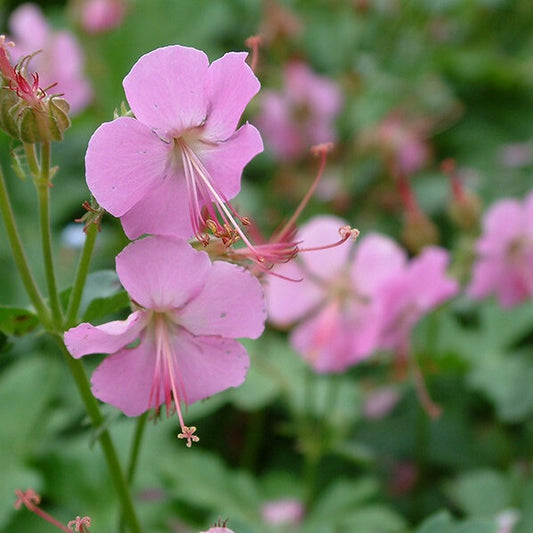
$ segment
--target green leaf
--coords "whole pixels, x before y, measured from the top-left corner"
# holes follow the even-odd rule
[[[96,298],[91,301],[83,315],[83,321],[88,322],[95,322],[104,317],[129,307],[130,303],[129,297],[126,291],[122,290],[122,291],[107,297]]]
[[[27,309],[18,307],[0,306],[0,331],[10,335],[21,336],[31,331],[37,327],[39,323],[37,316],[32,312]]]

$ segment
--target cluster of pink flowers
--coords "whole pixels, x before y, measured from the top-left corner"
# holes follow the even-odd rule
[[[417,257],[409,261],[404,250],[388,237],[374,233],[363,236],[357,245],[345,245],[334,249],[310,250],[299,255],[295,261],[275,267],[276,277],[269,277],[266,289],[269,319],[276,326],[287,327],[297,324],[290,336],[291,344],[317,372],[341,372],[372,354],[376,349],[389,349],[402,353],[409,349],[409,336],[412,328],[423,315],[455,295],[459,289],[457,282],[446,275],[448,253],[439,247],[428,247]],[[332,216],[318,216],[301,227],[298,236],[306,245],[319,247],[331,239],[332,234],[344,225],[344,221]],[[300,283],[291,283],[283,278],[300,279]]]
[[[195,237],[205,245],[214,237],[228,247],[239,237],[247,239],[238,222],[244,223],[227,200],[238,194],[243,166],[263,148],[259,132],[248,123],[236,129],[243,110],[259,88],[259,82],[245,61],[246,53],[230,53],[210,64],[206,55],[197,49],[169,45],[142,56],[124,80],[125,92],[135,118],[121,117],[100,126],[91,138],[86,156],[87,182],[92,193],[103,208],[120,218],[127,235],[132,239],[151,234],[128,245],[116,258],[118,277],[131,298],[133,311],[127,319],[96,326],[85,323],[65,332],[65,342],[74,358],[93,353],[112,353],[94,372],[91,382],[94,395],[132,417],[165,404],[167,414],[177,410],[181,428],[180,438],[186,439],[188,447],[196,440],[195,427],[185,425],[181,411],[181,404],[190,404],[232,386],[239,386],[245,377],[249,362],[246,350],[235,339],[243,337],[257,338],[263,330],[266,313],[262,289],[256,277],[242,267],[222,261],[211,262],[207,253],[193,248],[185,239]]]
[[[311,146],[328,142],[335,142],[337,137],[333,123],[343,104],[343,97],[340,89],[334,81],[314,73],[305,63],[296,61],[287,64],[284,70],[284,85],[281,91],[263,91],[261,102],[261,111],[256,121],[271,151],[278,157],[285,160],[296,159],[306,154]]]

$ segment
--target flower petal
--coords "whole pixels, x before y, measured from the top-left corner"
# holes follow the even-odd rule
[[[148,128],[133,118],[121,117],[111,122],[105,123],[98,128],[90,139],[86,155],[86,177],[88,186],[98,203],[113,215],[120,217],[138,202],[154,187],[165,179],[169,146],[163,142]]]
[[[88,354],[99,353],[114,353],[135,340],[145,325],[146,321],[146,312],[138,311],[129,315],[127,319],[123,321],[114,321],[103,324],[99,326],[94,326],[88,323],[83,323],[65,332],[64,337],[64,341],[67,348],[73,357],[78,358]]]
[[[252,158],[263,150],[263,144],[258,130],[247,122],[231,137],[224,141],[216,143],[196,143],[193,148],[214,181],[228,200],[234,197],[240,191],[242,171],[245,166]]]
[[[187,188],[184,176],[169,172],[168,176],[151,190],[136,204],[121,217],[121,222],[124,230],[129,239],[135,239],[144,234],[167,235],[172,235],[186,239],[191,238],[193,234]]]
[[[172,237],[152,236],[134,242],[128,245],[116,258],[116,266],[118,275],[121,282],[134,301],[146,308],[161,311],[168,310],[182,306],[189,300],[197,295],[202,288],[211,266],[207,253],[194,250],[186,241]]]
[[[200,126],[206,119],[208,108],[208,103],[206,91],[207,74],[209,62],[207,56],[197,49],[176,45],[157,49],[142,56],[135,64],[124,80],[123,84],[127,99],[133,112],[138,120],[156,130],[163,136],[169,134],[176,138],[187,129]]]
[[[177,319],[182,326],[195,335],[218,335],[228,338],[236,338],[240,337],[257,338],[263,332],[266,315],[265,304],[261,286],[258,280],[242,267],[224,262],[216,261],[208,274],[202,290],[196,297],[187,304]]]
[[[205,136],[214,141],[225,140],[234,133],[244,109],[252,98],[260,90],[260,84],[250,67],[246,64],[245,60],[248,54],[244,52],[230,52],[212,63],[208,68],[207,94],[211,105],[205,126]]]
[[[150,397],[155,371],[156,356],[154,344],[145,335],[139,345],[133,348],[126,348],[105,359],[96,369],[93,374],[91,380],[92,391],[95,397],[120,409],[128,416],[138,416],[150,408]]]
[[[265,281],[265,291],[268,308],[268,317],[270,322],[280,327],[287,327],[293,322],[299,320],[315,308],[325,296],[325,291],[318,285],[309,279],[295,260],[288,263],[278,265],[273,269],[274,275],[269,276]]]
[[[184,385],[186,395],[185,402],[190,404],[231,387],[237,387],[244,381],[249,365],[249,357],[244,347],[235,340],[218,337],[198,337],[190,334],[183,328],[183,333],[175,337],[173,345],[177,359],[177,366],[181,375],[177,377]]]

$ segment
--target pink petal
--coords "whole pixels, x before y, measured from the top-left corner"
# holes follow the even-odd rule
[[[64,335],[64,341],[67,348],[73,357],[78,358],[88,354],[99,353],[113,353],[134,341],[145,326],[146,320],[146,312],[138,311],[129,315],[127,319],[123,321],[114,321],[98,326],[93,326],[88,323],[83,323],[74,328],[69,329]]]
[[[302,264],[302,269],[322,280],[332,280],[340,275],[342,271],[346,269],[350,254],[353,247],[349,241],[339,246],[324,250],[303,252],[298,256]],[[346,221],[337,217],[328,215],[324,215],[315,217],[302,226],[298,232],[297,239],[302,241],[301,246],[303,249],[322,246],[334,243],[340,239],[339,230],[342,227],[347,225]]]
[[[261,286],[257,279],[243,268],[229,263],[217,261],[213,265],[208,275],[202,290],[194,299],[190,301],[179,315],[179,323],[195,335],[218,335],[229,338],[237,338],[241,337],[256,338],[263,332],[266,315],[265,303]]]
[[[512,240],[523,234],[526,222],[525,212],[521,203],[513,199],[506,199],[498,202],[491,207],[487,212],[483,221],[483,235],[479,240],[476,247],[478,251],[483,254],[505,254],[506,248]]]
[[[263,150],[263,145],[260,134],[254,126],[246,123],[231,137],[224,141],[213,144],[205,143],[196,143],[193,148],[214,181],[228,200],[232,198],[239,192],[241,184],[241,178],[244,167],[252,158]]]
[[[189,300],[195,297],[203,287],[211,265],[207,253],[194,250],[186,241],[170,237],[152,236],[134,242],[128,245],[116,258],[116,269],[121,282],[134,301],[146,308],[161,311],[168,310],[182,306]]]
[[[207,117],[208,105],[206,89],[208,66],[208,57],[202,52],[193,48],[175,45],[157,49],[142,56],[135,64],[124,80],[123,84],[127,99],[133,112],[138,120],[156,130],[163,136],[170,135],[175,138],[188,129],[201,126]]]
[[[352,267],[352,280],[360,293],[366,295],[373,295],[384,281],[403,270],[407,260],[406,254],[400,246],[396,244],[393,240],[383,235],[377,234],[368,234],[362,238],[357,249],[356,255]]]
[[[236,341],[219,337],[197,337],[189,334],[186,330],[182,330],[183,334],[174,338],[174,349],[177,359],[177,363],[186,392],[186,403],[190,404],[231,387],[237,387],[243,383],[249,366],[249,357],[244,347]]]
[[[275,275],[267,276],[264,282],[265,286],[265,293],[268,306],[268,317],[270,322],[279,327],[287,327],[293,322],[302,318],[316,307],[325,296],[324,289],[309,279],[304,273],[297,261],[294,260],[288,263],[277,265],[274,270]],[[289,279],[285,279],[277,276],[283,276]]]
[[[40,49],[44,48],[50,32],[47,21],[39,7],[30,3],[26,3],[21,5],[16,9],[12,13],[9,20],[9,26],[16,43],[20,42],[20,52],[15,46],[13,58],[15,61],[24,55],[32,53]]]
[[[121,217],[122,226],[128,238],[135,239],[145,234],[172,235],[186,239],[191,238],[193,235],[185,176],[169,171],[168,177],[155,186],[138,202]]]
[[[127,117],[122,117],[110,122],[102,124],[90,139],[86,155],[86,177],[89,188],[99,204],[113,215],[118,217],[123,215],[145,196],[148,192],[164,180],[166,176],[166,169],[169,146],[160,140],[152,131],[137,120]]]
[[[106,358],[95,370],[91,379],[92,391],[95,397],[120,409],[128,416],[138,416],[150,408],[150,395],[154,378],[156,358],[154,344],[150,341],[148,336],[144,336],[139,345],[133,348],[126,348]]]
[[[245,61],[248,54],[243,52],[239,53],[232,52],[226,54],[221,58],[213,62],[208,68],[207,93],[210,103],[210,108],[205,127],[206,136],[214,141],[224,140],[231,136],[235,131],[241,116],[245,108],[254,95],[259,91],[260,83]]]
[[[472,298],[479,299],[486,297],[493,291],[498,284],[498,281],[506,275],[505,272],[504,266],[499,260],[489,259],[479,259],[474,265],[472,272],[472,277],[466,289],[466,293]]]

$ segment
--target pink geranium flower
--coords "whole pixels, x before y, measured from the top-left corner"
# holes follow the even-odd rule
[[[81,9],[81,23],[83,28],[90,33],[98,33],[110,30],[120,25],[124,17],[126,10],[126,4],[124,0],[85,0],[80,7]]]
[[[316,74],[305,64],[301,62],[291,62],[284,69],[284,86],[281,92],[271,91],[264,91],[262,98],[262,108],[257,120],[258,125],[267,142],[268,146],[274,154],[283,159],[294,159],[306,154],[311,146],[327,142],[335,142],[337,137],[333,124],[335,118],[339,112],[343,102],[342,94],[339,87],[334,81]]]
[[[263,330],[265,313],[262,291],[258,280],[241,267],[224,262],[211,263],[206,253],[194,250],[187,242],[173,237],[153,236],[131,243],[116,257],[116,269],[121,282],[130,295],[135,310],[126,320],[110,322],[99,326],[83,323],[65,333],[65,344],[74,358],[93,353],[113,354],[101,363],[92,376],[92,391],[96,397],[119,408],[128,416],[135,416],[165,403],[167,416],[175,405],[183,432],[178,436],[189,441],[198,439],[193,435],[195,428],[185,426],[179,404],[190,404],[232,386],[240,385],[245,377],[249,362],[246,350],[234,339],[240,337],[257,338]]]
[[[229,53],[211,64],[204,52],[183,46],[168,46],[148,53],[139,59],[123,82],[127,100],[136,118],[122,117],[100,126],[90,140],[86,156],[86,174],[88,186],[100,205],[115,216],[120,217],[126,234],[132,239],[146,233],[174,235],[185,238],[195,237],[207,243],[206,227],[229,244],[239,237],[248,243],[235,218],[243,222],[227,202],[239,192],[242,169],[262,148],[261,138],[257,130],[248,123],[235,130],[245,107],[259,89],[259,82],[245,62],[246,53]]]
[[[371,354],[378,345],[381,322],[381,312],[380,303],[375,297],[382,283],[405,265],[406,257],[404,251],[390,239],[377,233],[365,236],[356,247],[346,244],[335,248],[300,253],[295,260],[275,267],[273,271],[278,276],[271,276],[266,283],[266,291],[270,322],[282,328],[297,324],[290,337],[291,344],[309,363],[318,372],[341,372]],[[345,224],[342,220],[332,216],[318,216],[302,226],[297,236],[303,248],[328,244],[338,229]],[[282,277],[300,281],[288,281]]]
[[[458,282],[447,276],[446,271],[449,261],[449,255],[447,251],[441,248],[431,246],[425,248],[420,255],[411,260],[406,266],[383,284],[379,292],[379,297],[382,301],[381,338],[381,347],[394,350],[400,353],[407,354],[409,347],[409,339],[412,328],[424,315],[437,306],[443,303],[458,293],[459,287]]]
[[[510,307],[524,301],[533,295],[533,193],[530,193],[522,202],[512,199],[505,199],[498,202],[487,211],[483,223],[483,233],[476,245],[478,257],[474,265],[472,279],[467,289],[467,294],[476,299],[483,298],[494,292],[502,306]]]
[[[83,53],[74,35],[65,30],[54,31],[50,28],[47,21],[39,7],[34,4],[27,3],[20,6],[12,12],[9,22],[12,37],[16,44],[11,53],[13,60],[17,61],[26,56],[34,55],[27,65],[28,70],[32,73],[38,72],[40,85],[43,89],[54,88],[46,92],[53,94],[62,94],[69,104],[71,113],[75,114],[85,108],[90,102],[92,95],[92,90],[83,72],[84,66]]]

